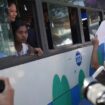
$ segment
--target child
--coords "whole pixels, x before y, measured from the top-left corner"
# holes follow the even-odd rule
[[[43,54],[43,50],[42,52],[41,48],[34,48],[27,44],[26,41],[27,43],[28,34],[28,30],[25,24],[20,20],[16,20],[13,25],[12,27],[13,31],[14,41],[16,51],[16,55],[18,56],[27,55],[35,55],[36,53],[37,56],[41,56]]]

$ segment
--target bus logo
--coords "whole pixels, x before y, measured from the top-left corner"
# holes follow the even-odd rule
[[[76,54],[76,63],[79,67],[81,65],[82,61],[82,56],[80,52],[78,51]]]

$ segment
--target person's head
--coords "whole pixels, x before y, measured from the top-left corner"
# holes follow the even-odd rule
[[[10,22],[14,22],[16,18],[17,14],[17,10],[16,5],[14,2],[8,2],[8,18]]]
[[[26,24],[21,20],[16,20],[12,27],[13,31],[14,38],[15,42],[20,43],[26,43],[27,41],[28,34],[28,30]]]

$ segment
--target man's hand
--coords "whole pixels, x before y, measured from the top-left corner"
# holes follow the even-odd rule
[[[4,78],[0,77],[0,80],[3,80],[5,85],[5,88],[3,92],[1,93],[0,94],[0,105],[14,105],[14,91],[10,83],[8,78]]]
[[[41,48],[34,48],[34,51],[37,56],[42,56],[43,54],[43,52]]]

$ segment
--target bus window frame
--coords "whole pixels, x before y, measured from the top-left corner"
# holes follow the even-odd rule
[[[91,41],[87,42],[84,41],[83,29],[80,15],[81,9],[90,9],[98,11],[100,11],[102,14],[103,10],[99,9],[90,8],[86,7],[77,6],[70,4],[66,3],[62,3],[50,1],[44,0],[31,0],[34,1],[35,8],[34,6],[35,10],[36,9],[34,13],[33,11],[33,15],[37,16],[36,17],[37,25],[38,27],[37,28],[39,31],[40,38],[42,46],[44,53],[42,57],[28,56],[23,56],[15,57],[11,56],[3,58],[0,59],[0,70],[2,70],[6,68],[13,67],[19,65],[26,64],[24,63],[29,63],[33,61],[37,60],[51,56],[62,53],[69,51],[75,50],[75,49],[84,47],[93,45],[91,43]],[[76,44],[72,46],[68,45],[63,46],[59,48],[50,50],[48,47],[47,39],[46,34],[44,20],[42,5],[42,2],[48,2],[58,4],[64,6],[77,8],[79,17],[79,18],[80,34],[82,39],[82,43],[80,44]],[[13,62],[7,62],[9,61],[15,61]],[[103,15],[102,16],[103,18]],[[35,20],[35,17],[34,18]]]
[[[79,27],[81,23],[82,24],[80,20],[79,13],[78,12],[79,6],[70,5],[63,3],[56,2],[48,1],[47,3],[53,3],[51,4],[59,5],[65,7],[67,7],[68,11],[69,14],[69,8],[76,8],[77,10],[78,19],[79,25]],[[79,43],[71,45],[70,44],[61,46],[59,47],[54,47],[54,49],[50,49],[46,48],[51,51],[47,51],[50,52],[55,52],[52,50],[57,50],[61,49],[65,47],[70,49],[71,48],[76,46],[80,46],[83,42],[83,35],[81,35],[82,31],[81,33],[81,28],[79,29],[80,31],[81,43]],[[48,36],[46,34],[46,30],[45,32],[45,36]],[[44,1],[45,2],[41,1],[43,2],[41,3],[46,3],[45,1],[45,0]],[[69,16],[69,18],[70,18],[70,17]],[[43,18],[43,20],[44,20],[44,19]],[[45,28],[45,27],[44,26],[44,28]],[[72,37],[72,34],[71,35]],[[47,44],[47,46],[48,46],[48,45]]]
[[[103,9],[102,14],[103,20],[105,20],[105,11]]]

